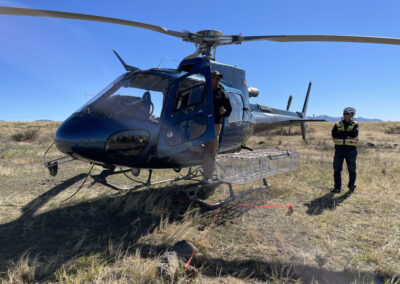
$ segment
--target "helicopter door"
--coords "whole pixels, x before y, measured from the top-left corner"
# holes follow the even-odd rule
[[[182,152],[199,146],[214,139],[214,123],[213,112],[209,111],[213,109],[212,102],[212,95],[209,68],[206,72],[198,73],[190,73],[178,79],[173,83],[167,98],[164,110],[158,145],[158,154],[159,158],[163,158],[172,154]]]
[[[237,92],[228,91],[227,93],[231,104],[232,110],[230,115],[224,119],[223,129],[222,131],[223,135],[220,140],[219,149],[222,152],[233,150],[240,148],[243,142],[245,137],[245,133],[243,120],[244,110],[243,98],[241,93]]]

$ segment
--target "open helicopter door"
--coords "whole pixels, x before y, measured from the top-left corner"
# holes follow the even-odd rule
[[[191,153],[195,153],[201,145],[214,139],[215,134],[214,127],[213,106],[211,82],[211,74],[209,66],[200,66],[196,68],[196,63],[187,74],[175,80],[170,88],[166,99],[162,117],[162,121],[158,143],[158,158],[172,157],[180,154]],[[193,158],[202,158],[202,151],[197,151],[197,156]],[[186,158],[192,158],[187,156]]]

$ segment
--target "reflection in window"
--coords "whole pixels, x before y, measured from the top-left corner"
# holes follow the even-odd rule
[[[232,109],[232,111],[228,119],[229,122],[241,121],[243,117],[243,104],[242,97],[238,94],[229,92],[228,94],[230,101]]]
[[[180,82],[178,88],[173,108],[173,112],[180,112],[187,113],[192,112],[195,108],[204,104],[206,95],[205,80],[204,76],[200,74],[195,74],[186,78]]]
[[[142,151],[148,143],[149,139],[149,133],[145,130],[130,130],[119,132],[115,134],[108,138],[105,145],[105,149],[107,153],[122,155],[128,156],[133,157],[131,156],[136,156],[142,152]]]

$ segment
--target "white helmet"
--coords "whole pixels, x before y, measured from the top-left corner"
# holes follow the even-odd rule
[[[343,111],[343,113],[349,113],[353,115],[351,116],[354,116],[356,112],[355,108],[351,107],[346,107]]]

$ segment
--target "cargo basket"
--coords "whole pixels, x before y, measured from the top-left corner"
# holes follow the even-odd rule
[[[272,176],[277,174],[284,173],[297,168],[299,164],[299,158],[300,154],[299,151],[295,151],[274,149],[266,149],[262,150],[258,150],[249,152],[245,152],[226,154],[217,155],[216,162],[216,170],[219,181],[236,184],[243,184],[259,180],[269,176]]]

